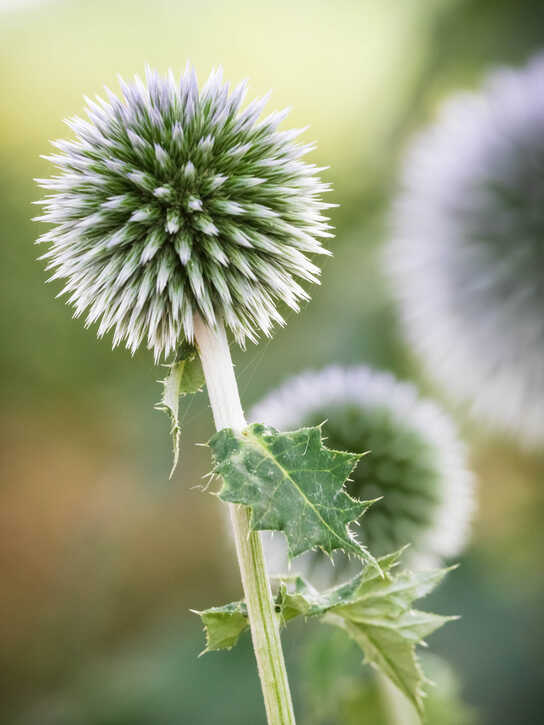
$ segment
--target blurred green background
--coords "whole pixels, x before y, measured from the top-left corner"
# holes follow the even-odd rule
[[[61,286],[48,285],[33,242],[39,232],[31,202],[40,196],[32,179],[52,171],[38,155],[50,151],[48,140],[69,135],[61,119],[82,111],[82,94],[99,93],[104,83],[116,89],[116,74],[142,73],[144,64],[177,71],[191,58],[202,81],[219,62],[232,82],[249,76],[253,96],[273,88],[272,106],[291,105],[290,126],[312,125],[305,138],[319,141],[311,161],[332,166],[324,176],[335,188],[333,259],[325,263],[322,287],[313,292],[313,301],[270,341],[235,353],[243,401],[246,406],[291,373],[333,362],[367,362],[427,386],[398,333],[396,312],[378,264],[402,150],[415,129],[432,118],[439,101],[455,90],[476,86],[486,71],[498,63],[520,63],[544,45],[544,5],[541,0],[294,0],[165,1],[120,0],[16,2],[0,1],[0,166],[1,424],[0,553],[2,592],[0,600],[1,722],[13,725],[129,725],[265,723],[248,638],[233,652],[196,658],[204,643],[198,619],[188,612],[239,597],[240,589],[227,527],[217,499],[195,488],[209,468],[208,451],[193,445],[210,437],[213,425],[205,393],[183,406],[182,461],[171,483],[167,480],[171,457],[167,418],[152,410],[161,392],[156,382],[163,374],[146,351],[132,357],[83,328],[56,294]],[[542,566],[544,507],[544,455],[522,453],[509,441],[486,438],[461,421],[479,480],[479,510],[471,546],[458,569],[428,604],[443,612],[463,616],[430,641],[457,673],[461,697],[485,724],[542,723],[544,683],[542,608],[544,601]],[[366,697],[357,651],[347,651],[342,682],[328,681],[328,692],[339,708],[326,714],[309,690],[313,665],[324,668],[327,650],[310,652],[303,628],[295,628],[285,641],[301,724],[362,722],[355,701]],[[466,722],[450,711],[450,725]]]

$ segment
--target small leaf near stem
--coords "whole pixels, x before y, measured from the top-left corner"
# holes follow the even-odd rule
[[[413,704],[421,717],[423,710],[424,685],[427,681],[415,653],[415,645],[424,645],[424,638],[455,617],[446,617],[412,609],[412,603],[432,591],[449,570],[424,571],[414,572],[404,570],[397,574],[392,571],[399,561],[402,550],[378,560],[384,576],[372,567],[365,567],[361,573],[344,584],[320,593],[300,577],[282,579],[276,598],[277,617],[283,624],[300,615],[306,618],[315,617],[326,623],[342,628],[362,649],[366,662],[388,678]],[[207,636],[207,651],[233,646],[247,626],[242,601],[200,612]]]
[[[171,479],[179,459],[181,430],[179,422],[179,400],[182,396],[199,392],[202,388],[205,382],[200,360],[195,349],[187,343],[183,343],[177,350],[175,361],[167,366],[170,370],[168,376],[159,382],[163,385],[163,392],[160,402],[155,405],[155,409],[166,413],[170,417],[171,425],[170,433],[172,438],[173,456],[173,464],[169,475]]]
[[[243,601],[229,604],[222,607],[212,608],[204,611],[190,610],[194,613],[200,616],[205,627],[206,635],[207,636],[206,647],[201,653],[201,655],[211,651],[215,651],[223,649],[231,649],[235,646],[242,631],[249,628],[248,614],[246,605]]]
[[[319,547],[329,555],[338,548],[355,555],[379,569],[379,565],[366,548],[359,544],[348,529],[348,524],[361,517],[374,501],[359,501],[350,497],[343,486],[361,457],[357,454],[330,450],[323,445],[320,427],[307,427],[297,431],[282,433],[261,424],[253,424],[241,432],[225,429],[218,432],[210,441],[214,462],[214,471],[222,476],[224,484],[218,495],[222,500],[245,505],[252,509],[250,524],[253,530],[283,530],[286,536],[290,558]]]

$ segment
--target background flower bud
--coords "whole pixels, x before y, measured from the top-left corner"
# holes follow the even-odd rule
[[[435,403],[420,396],[413,385],[396,380],[391,374],[373,370],[364,366],[348,367],[332,366],[318,372],[305,372],[290,379],[254,406],[250,413],[250,420],[265,421],[284,430],[323,423],[324,443],[331,449],[367,452],[355,469],[347,486],[351,496],[365,500],[384,497],[368,510],[355,530],[358,539],[377,556],[411,543],[409,555],[423,562],[438,566],[442,559],[457,555],[467,540],[469,523],[473,509],[473,477],[467,467],[467,454],[450,419]],[[274,537],[269,554],[275,559],[274,568],[283,568],[285,562],[280,537]],[[299,566],[308,571],[319,561],[322,574],[326,560],[321,554],[311,553]],[[346,558],[336,557],[336,576],[341,576],[346,566]],[[330,577],[334,570],[325,565]]]
[[[524,444],[541,445],[544,439],[544,260],[542,242],[544,235],[544,56],[539,55],[521,70],[503,69],[489,76],[480,92],[460,94],[445,104],[436,123],[419,135],[407,155],[401,192],[394,210],[394,236],[387,250],[386,260],[406,337],[424,364],[427,372],[453,399],[469,406],[474,418],[499,431],[514,433]]]

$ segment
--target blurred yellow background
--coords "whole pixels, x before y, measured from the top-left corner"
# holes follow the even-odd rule
[[[289,374],[333,362],[365,362],[426,384],[397,331],[396,313],[377,261],[387,231],[388,211],[403,147],[416,127],[433,117],[438,102],[454,90],[475,86],[488,68],[503,62],[519,63],[544,45],[544,6],[540,0],[279,0],[275,2],[159,0],[0,2],[0,55],[2,102],[0,108],[1,329],[1,425],[0,554],[3,592],[0,601],[0,670],[2,674],[0,720],[15,725],[129,725],[262,723],[264,718],[248,640],[233,652],[195,659],[203,645],[199,622],[188,608],[201,609],[240,596],[234,555],[218,500],[196,488],[209,468],[208,451],[193,445],[208,439],[213,429],[205,393],[183,405],[182,461],[171,483],[167,480],[171,457],[167,418],[153,411],[163,373],[142,350],[134,358],[71,319],[71,311],[55,297],[61,286],[45,285],[46,276],[33,243],[39,232],[31,202],[41,196],[32,179],[50,174],[50,166],[38,156],[50,152],[49,140],[69,135],[62,119],[82,112],[83,96],[117,88],[116,75],[142,74],[145,63],[179,72],[190,58],[202,82],[218,63],[233,84],[248,76],[252,96],[273,89],[271,107],[291,106],[290,126],[312,126],[303,138],[319,142],[311,160],[332,167],[323,176],[333,184],[334,258],[325,263],[322,287],[313,292],[314,300],[271,340],[235,353],[243,403],[247,406]],[[464,425],[479,483],[480,509],[471,548],[461,566],[430,604],[443,611],[461,613],[464,620],[434,638],[432,647],[456,666],[465,699],[478,709],[482,723],[538,723],[542,716],[541,614],[544,595],[541,560],[544,514],[544,456],[520,453],[512,443],[485,438]],[[295,631],[286,643],[302,722],[309,722],[299,677],[302,632]]]

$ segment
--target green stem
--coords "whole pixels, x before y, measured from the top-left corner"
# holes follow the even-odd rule
[[[269,725],[296,725],[280,638],[278,617],[276,615],[259,532],[251,532],[249,524],[249,510],[243,506],[228,504],[235,541],[237,554],[253,643]],[[214,329],[209,328],[200,317],[195,316],[195,341],[202,363],[216,428],[220,430],[228,427],[241,432],[247,425],[242,410],[227,339],[223,325],[219,322]]]

